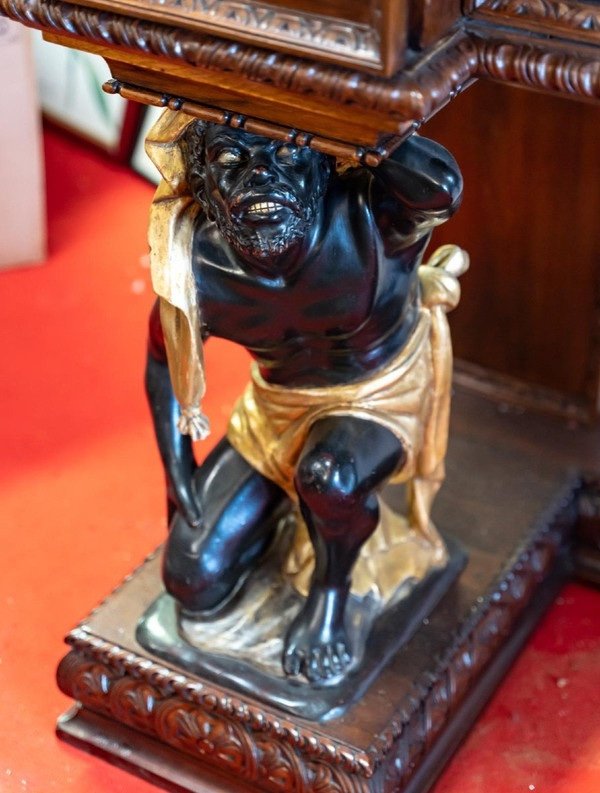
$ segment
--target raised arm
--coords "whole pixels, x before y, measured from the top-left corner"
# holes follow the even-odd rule
[[[378,226],[383,233],[397,239],[398,244],[409,244],[435,226],[445,221],[459,206],[462,193],[462,178],[457,163],[449,152],[439,144],[429,139],[414,135],[398,148],[391,157],[376,168],[371,169],[374,178],[372,189],[372,204]]]
[[[197,467],[190,437],[180,433],[177,424],[180,414],[179,406],[174,396],[169,373],[157,301],[152,310],[149,323],[148,352],[145,380],[146,392],[153,420],[155,432],[167,482],[169,523],[175,508],[191,526],[198,526],[201,521],[201,511],[194,492],[192,478]]]

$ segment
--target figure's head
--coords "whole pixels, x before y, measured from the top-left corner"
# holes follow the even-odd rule
[[[284,253],[304,238],[314,218],[326,189],[329,172],[329,162],[327,156],[306,148],[226,127],[197,121],[189,126],[184,139],[188,183],[194,196],[203,206],[208,216],[215,220],[221,232],[238,253],[247,258],[264,261]]]

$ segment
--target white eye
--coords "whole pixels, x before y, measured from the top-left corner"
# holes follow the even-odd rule
[[[285,160],[292,160],[296,152],[296,148],[292,146],[287,145],[283,145],[278,148],[276,153],[278,158]]]
[[[237,151],[229,149],[225,149],[218,155],[217,159],[218,163],[225,166],[230,165],[238,164],[241,160],[241,156]]]

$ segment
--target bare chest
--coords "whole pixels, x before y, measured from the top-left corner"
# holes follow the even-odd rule
[[[265,278],[236,269],[203,263],[197,280],[203,325],[209,334],[233,340],[254,351],[266,350],[302,340],[318,346],[352,334],[367,320],[371,312],[376,282],[375,266],[370,267],[368,262],[350,261],[341,257],[328,256],[326,262],[320,257],[312,257],[290,278]]]

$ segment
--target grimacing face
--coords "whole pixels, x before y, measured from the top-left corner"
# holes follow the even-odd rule
[[[265,262],[284,253],[304,238],[314,219],[326,187],[329,170],[327,157],[310,149],[221,126],[196,124],[188,136],[188,178],[194,194],[217,224],[220,231],[237,252],[244,257]]]

